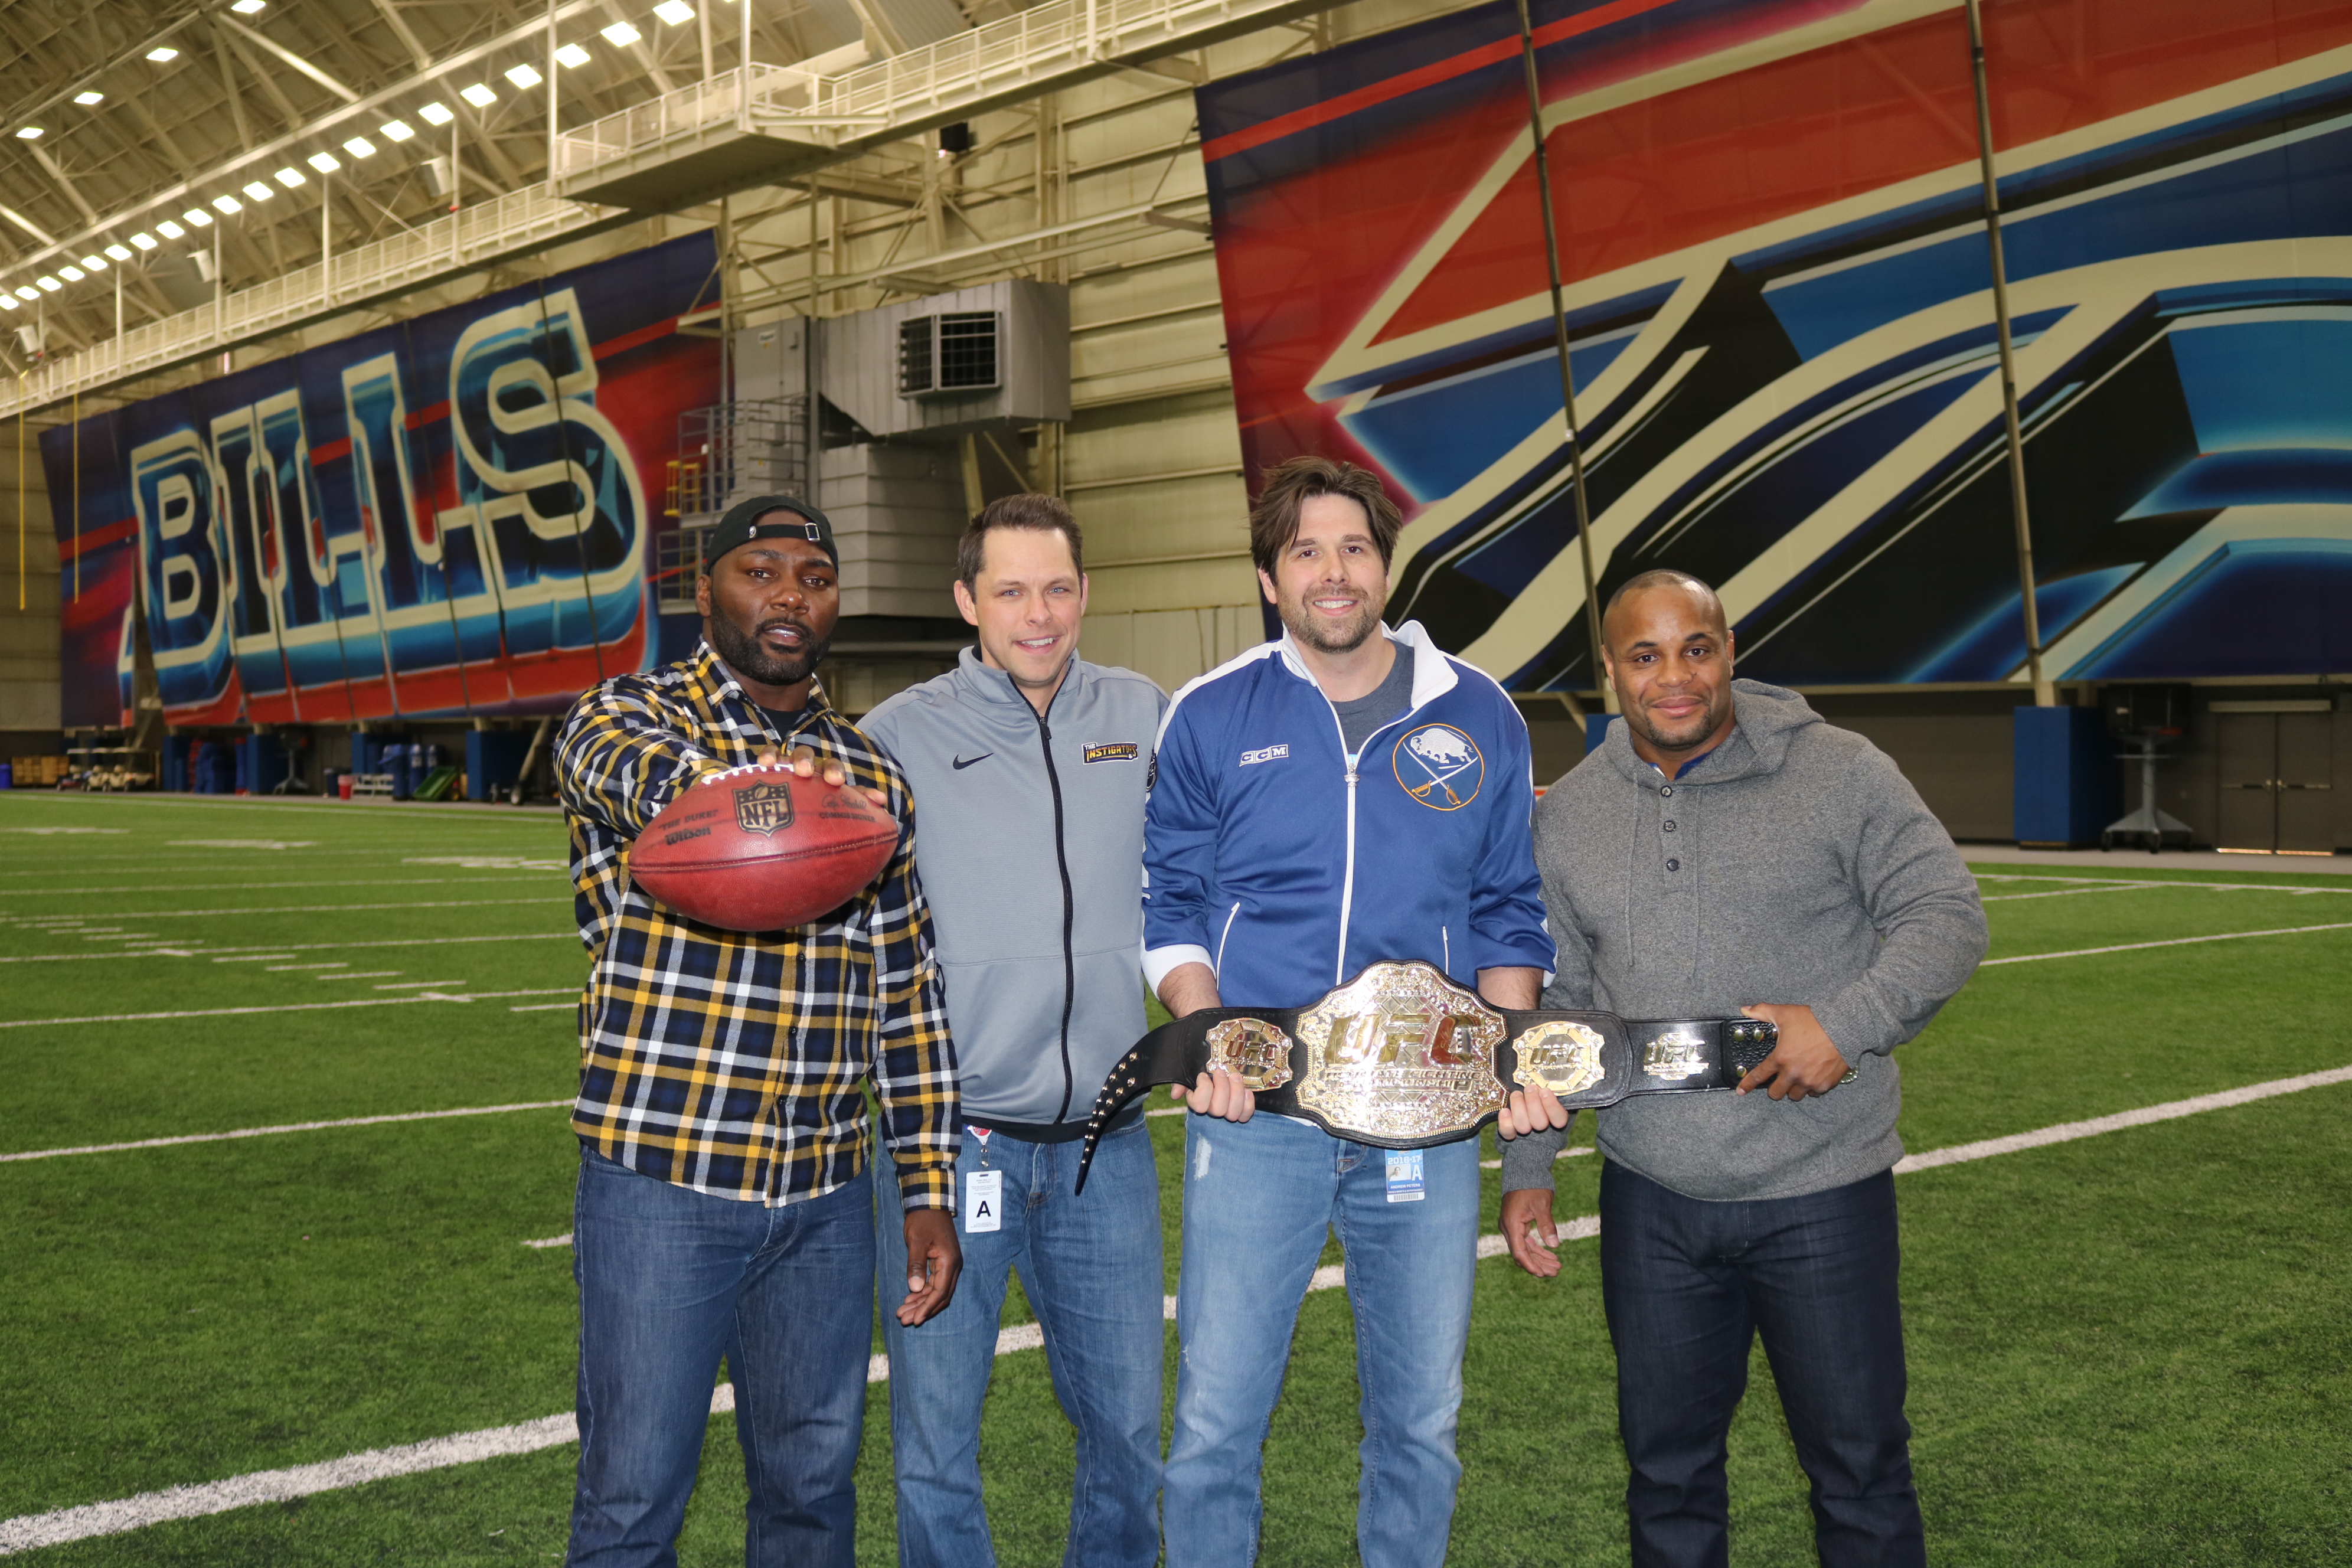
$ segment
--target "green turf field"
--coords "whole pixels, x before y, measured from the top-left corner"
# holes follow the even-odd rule
[[[1901,1177],[1916,1461],[1937,1563],[2322,1564],[2352,1558],[2352,1222],[2348,1083]],[[0,1162],[0,1521],[534,1420],[571,1408],[574,1314],[568,1248],[524,1247],[568,1231],[574,1150],[559,1107]],[[569,1098],[583,952],[572,934],[561,820],[542,811],[0,795],[0,1154]],[[2352,878],[2158,870],[2122,855],[2084,868],[1983,868],[1996,959],[2295,927],[2340,928],[1990,966],[1905,1050],[1906,1143],[1916,1152],[2352,1064]],[[1499,1258],[1481,1264],[1452,1561],[1470,1565],[1624,1562],[1612,1376],[1591,1245],[1568,1242],[1559,1279],[1532,1281]],[[469,1563],[560,1559],[574,1449],[562,1445],[38,1549],[53,1563]],[[1267,1455],[1269,1565],[1351,1563],[1357,1428],[1350,1326],[1342,1291],[1309,1296]],[[1000,1360],[982,1448],[999,1552],[1008,1565],[1059,1561],[1072,1447],[1038,1352]],[[1735,1560],[1748,1565],[1811,1562],[1804,1496],[1761,1359],[1733,1439]],[[681,1553],[692,1564],[740,1562],[742,1484],[729,1416],[717,1416]],[[862,1476],[862,1563],[893,1563],[886,1388],[873,1387]],[[1181,1117],[1158,1119],[1173,1289]],[[1593,1212],[1595,1161],[1562,1163],[1560,1216]]]

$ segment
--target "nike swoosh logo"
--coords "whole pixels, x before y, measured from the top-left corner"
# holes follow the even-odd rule
[[[961,758],[959,754],[951,760],[951,770],[960,771],[986,759],[994,753],[982,753],[981,755],[969,759]]]

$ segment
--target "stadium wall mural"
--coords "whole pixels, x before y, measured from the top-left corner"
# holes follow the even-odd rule
[[[128,723],[138,643],[148,647],[169,723],[339,723],[366,719],[557,711],[600,678],[677,656],[697,633],[689,616],[656,617],[647,576],[680,412],[719,401],[718,342],[675,332],[679,314],[715,300],[715,245],[706,233],[544,279],[44,432],[41,449],[64,569],[62,708],[67,726]]]
[[[1652,566],[1680,566],[1719,584],[1737,629],[1743,673],[1799,685],[2022,682],[2025,653],[1965,10],[1940,0],[1533,0],[1533,17],[1601,591]],[[2066,681],[2317,674],[2352,668],[2352,5],[2300,0],[1988,0],[1983,11],[2046,669]],[[1519,690],[1593,686],[1515,7],[1503,3],[1462,12],[1199,89],[1200,124],[1245,461],[1252,471],[1308,448],[1370,463],[1407,502],[1392,607]]]

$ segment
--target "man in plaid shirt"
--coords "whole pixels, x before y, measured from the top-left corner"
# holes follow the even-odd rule
[[[690,660],[604,682],[575,703],[556,745],[582,936],[595,959],[583,1004],[582,1083],[572,1120],[583,1151],[575,1204],[574,1259],[583,1308],[577,1411],[582,1441],[569,1560],[575,1564],[668,1563],[696,1475],[721,1354],[729,1366],[750,1488],[746,1560],[759,1565],[853,1563],[856,1458],[861,1436],[874,1283],[871,1154],[862,1089],[872,1079],[903,1197],[909,1292],[895,1315],[913,1325],[946,1308],[961,1264],[950,1209],[958,1133],[955,1066],[925,902],[915,872],[911,800],[900,772],[829,705],[813,679],[839,615],[837,557],[827,520],[806,502],[765,496],[737,506],[714,528],[697,589],[705,640]],[[691,921],[630,884],[623,857],[635,835],[680,792],[708,775],[786,753],[801,775],[864,788],[908,827],[884,874],[832,916],[786,930],[746,935]]]

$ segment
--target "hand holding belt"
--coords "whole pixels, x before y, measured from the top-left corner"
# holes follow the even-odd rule
[[[1548,1089],[1570,1109],[1612,1105],[1632,1094],[1732,1089],[1778,1046],[1776,1025],[1746,1017],[1692,1020],[1627,1020],[1606,1011],[1499,1011],[1424,963],[1383,962],[1304,1009],[1206,1008],[1150,1032],[1113,1068],[1097,1098],[1086,1137],[1077,1187],[1081,1192],[1099,1136],[1126,1104],[1155,1084],[1192,1082],[1212,1068],[1234,1071],[1255,1093],[1256,1110],[1304,1117],[1342,1139],[1388,1148],[1424,1147],[1467,1137],[1498,1114],[1515,1087]]]

